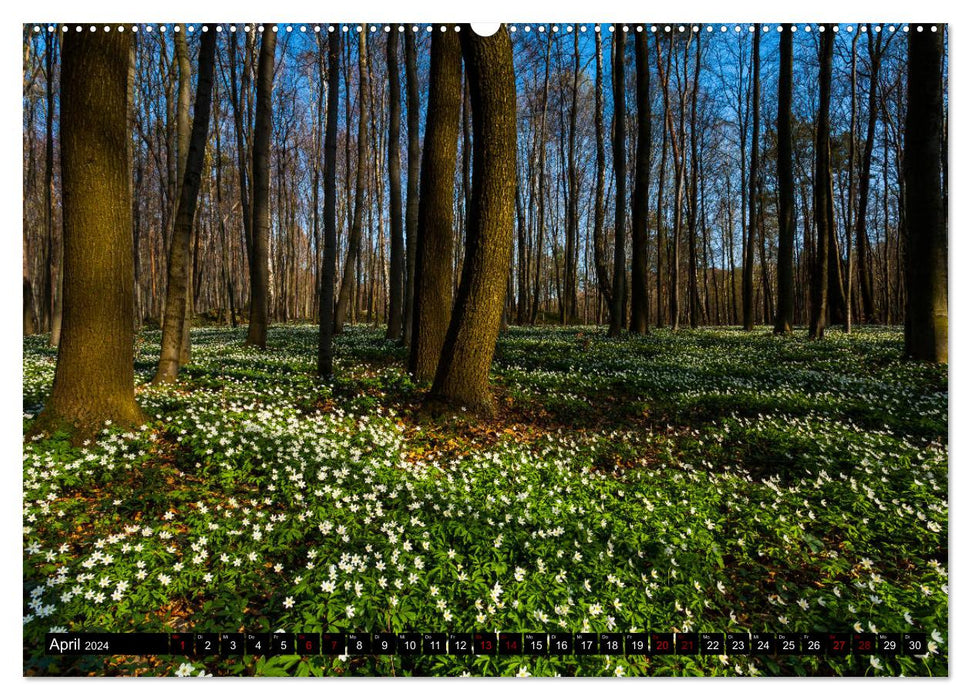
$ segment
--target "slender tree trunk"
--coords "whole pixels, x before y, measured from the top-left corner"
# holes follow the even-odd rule
[[[777,283],[778,287],[778,304],[774,332],[778,334],[791,334],[794,321],[794,296],[793,255],[795,232],[794,199],[794,185],[792,159],[792,116],[791,112],[792,88],[793,38],[790,24],[784,24],[780,39],[780,57],[777,129],[778,136],[777,159],[777,172],[779,192],[778,217],[779,237]]]
[[[651,110],[649,58],[647,33],[639,32],[635,36],[637,120],[637,137],[633,197],[631,204],[632,214],[632,255],[630,331],[641,335],[647,333],[649,324],[649,289],[647,271],[648,202],[650,180]]]
[[[406,346],[410,346],[412,340],[416,269],[416,249],[418,218],[418,201],[420,166],[420,142],[419,138],[420,106],[415,39],[412,32],[406,32],[405,40],[408,146],[408,172],[405,219],[406,237],[406,276],[405,297],[403,313],[403,338]]]
[[[819,86],[819,110],[816,128],[814,202],[817,236],[815,262],[812,284],[812,307],[809,334],[814,339],[822,338],[827,324],[829,295],[831,241],[833,230],[832,174],[830,164],[830,111],[832,64],[834,37],[831,25],[821,35]]]
[[[235,329],[238,325],[237,312],[235,300],[236,296],[234,280],[235,273],[231,263],[229,241],[226,231],[226,216],[223,212],[222,193],[222,167],[221,126],[219,116],[219,108],[220,102],[217,98],[215,105],[215,141],[216,145],[215,180],[215,207],[219,222],[220,247],[221,249],[223,282],[226,292],[231,325]]]
[[[359,120],[357,150],[357,168],[353,219],[348,241],[348,247],[340,289],[335,312],[335,323],[334,332],[338,334],[342,333],[349,306],[354,301],[353,312],[357,311],[359,306],[355,292],[355,273],[360,271],[360,250],[363,231],[364,197],[366,185],[367,164],[368,76],[366,32],[362,31],[359,35]]]
[[[613,138],[613,156],[616,186],[616,197],[614,231],[614,264],[612,302],[610,308],[609,336],[618,337],[623,327],[623,319],[626,303],[626,234],[627,181],[626,164],[626,118],[624,48],[626,35],[622,30],[622,24],[616,24],[614,33],[613,60],[614,131]]]
[[[270,212],[269,207],[270,141],[272,134],[272,94],[276,36],[269,25],[265,25],[261,43],[257,76],[255,122],[253,136],[252,212],[253,224],[252,252],[250,269],[251,289],[251,306],[246,344],[265,350],[269,312],[269,244]]]
[[[942,90],[943,27],[932,33],[930,25],[924,25],[921,32],[912,24],[909,33],[908,58],[907,103],[904,155],[904,179],[906,186],[905,264],[907,284],[905,335],[905,352],[910,359],[947,364],[948,358],[947,279],[947,231],[945,225],[941,150],[944,109]]]
[[[573,324],[577,322],[577,277],[579,237],[579,176],[577,164],[577,123],[579,104],[579,80],[581,65],[579,41],[579,31],[574,31],[573,60],[568,135],[567,180],[568,187],[566,229],[566,242],[564,254],[564,298],[562,323]]]
[[[334,31],[329,34],[328,49],[327,121],[324,148],[324,210],[323,215],[324,237],[323,267],[320,273],[319,339],[318,344],[317,371],[319,376],[326,378],[333,376],[333,341],[335,301],[335,283],[337,259],[337,137],[339,106],[339,76],[341,45],[340,33]]]
[[[186,25],[179,25],[181,31],[174,33],[175,58],[178,80],[176,114],[176,143],[177,153],[175,165],[175,182],[173,190],[174,196],[170,203],[171,211],[169,238],[169,249],[171,250],[178,213],[181,203],[181,189],[184,183],[191,138],[189,116],[189,108],[191,97],[191,64],[188,50]],[[187,364],[190,356],[189,335],[192,313],[192,302],[191,295],[187,295],[183,313],[185,317],[179,351],[179,364]],[[187,265],[187,288],[192,290],[192,267]],[[169,309],[165,306],[165,316]],[[190,240],[192,235],[190,221]]]
[[[58,347],[62,328],[63,290],[63,237],[54,237],[54,207],[53,202],[54,180],[54,149],[53,124],[54,102],[54,50],[58,43],[49,31],[46,40],[47,44],[45,59],[47,81],[46,100],[45,183],[45,231],[47,238],[48,255],[45,309],[48,313],[51,333],[49,341],[50,347]]]
[[[750,158],[749,188],[748,203],[749,211],[748,232],[746,241],[742,296],[743,296],[743,326],[746,331],[754,330],[755,320],[754,263],[757,226],[756,217],[758,166],[758,145],[760,121],[760,54],[759,45],[762,26],[756,22],[753,36],[753,84],[752,105],[753,123]]]
[[[605,158],[603,116],[603,64],[600,32],[595,32],[596,73],[595,82],[595,102],[594,113],[596,149],[594,208],[594,230],[593,234],[594,260],[599,291],[608,307],[612,306],[612,289],[609,270],[606,262],[604,226],[605,211],[604,195],[606,162]]]
[[[184,349],[184,326],[188,323],[187,310],[191,304],[189,292],[190,274],[189,259],[194,217],[207,141],[211,106],[214,62],[217,33],[214,26],[210,26],[209,31],[203,32],[199,57],[199,72],[192,128],[179,198],[179,205],[170,247],[165,312],[162,329],[161,352],[154,383],[175,382],[182,361],[181,354]]]
[[[488,378],[497,339],[512,249],[516,167],[516,91],[511,39],[505,26],[490,37],[479,37],[466,25],[461,33],[462,50],[469,79],[474,135],[474,169],[465,262],[454,311],[442,351],[431,394],[432,399],[494,413]]]
[[[697,223],[698,199],[699,158],[697,132],[698,128],[697,105],[701,67],[701,35],[699,34],[697,40],[695,59],[694,78],[692,84],[691,113],[690,119],[691,127],[691,176],[689,198],[688,238],[689,248],[689,323],[691,328],[697,328],[699,324],[700,302],[697,281]]]
[[[454,241],[453,212],[454,182],[462,91],[462,53],[459,38],[450,24],[445,31],[432,33],[431,61],[424,147],[422,153],[416,253],[415,305],[409,369],[418,381],[427,382],[434,378],[452,311],[452,258]]]
[[[664,217],[664,196],[666,177],[669,132],[662,124],[661,151],[659,170],[657,196],[657,256],[656,301],[657,313],[656,324],[657,328],[662,328],[666,323],[667,315],[670,305],[665,305],[665,270],[669,259]],[[661,78],[663,119],[666,121],[669,114],[669,102],[668,79],[670,72],[672,52],[668,52],[665,69],[662,62],[660,37],[656,37],[656,45],[659,77]]]
[[[391,243],[390,247],[389,314],[387,338],[400,341],[402,330],[402,299],[404,288],[404,249],[401,192],[400,157],[400,97],[397,32],[393,31],[388,34],[387,53],[389,88],[388,166],[390,201],[390,227]]]
[[[877,102],[882,54],[885,46],[882,42],[883,33],[877,34],[872,31],[872,26],[868,25],[867,39],[870,64],[868,99],[868,112],[867,129],[860,176],[859,204],[856,211],[855,236],[858,277],[863,312],[862,323],[872,323],[876,322],[872,268],[872,257],[866,227],[870,188],[870,178],[878,112]]]
[[[94,435],[108,421],[123,426],[139,423],[145,418],[134,399],[134,319],[131,178],[127,105],[131,31],[102,33],[67,32],[63,40],[61,95],[61,156],[64,256],[63,328],[52,393],[42,413],[30,429],[31,435],[68,429],[77,441]]]

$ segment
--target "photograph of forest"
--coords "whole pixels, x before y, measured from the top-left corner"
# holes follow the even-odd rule
[[[23,24],[23,674],[30,676],[948,676],[948,35],[946,24],[503,24],[486,31],[453,24],[52,24]],[[51,651],[51,639],[98,633],[136,633],[169,646],[158,650]]]

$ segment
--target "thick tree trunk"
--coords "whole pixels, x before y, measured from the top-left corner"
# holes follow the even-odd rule
[[[420,106],[415,39],[412,32],[407,32],[405,38],[406,78],[408,145],[408,174],[405,213],[406,245],[406,281],[403,314],[403,337],[405,345],[410,347],[412,339],[416,270],[416,249],[418,217],[418,201],[420,166],[420,141],[419,136]]]
[[[779,237],[777,282],[778,290],[778,304],[774,332],[778,334],[788,334],[792,332],[794,309],[793,255],[795,232],[794,199],[794,184],[792,160],[792,117],[791,113],[792,91],[792,70],[793,38],[790,25],[785,24],[780,38],[780,57],[777,129],[778,136],[777,159],[777,173],[779,192],[778,215]]]
[[[755,317],[754,266],[756,234],[757,230],[756,220],[758,156],[758,147],[760,116],[760,53],[759,49],[761,30],[761,25],[756,22],[753,37],[753,86],[752,103],[753,123],[751,144],[748,203],[749,211],[748,231],[744,255],[743,284],[742,292],[743,300],[743,326],[746,331],[754,330]]]
[[[253,225],[252,254],[250,270],[251,288],[251,305],[246,344],[265,350],[269,312],[269,242],[270,212],[269,208],[270,142],[272,134],[272,95],[276,34],[267,23],[262,36],[257,74],[255,122],[253,136],[252,208]]]
[[[428,382],[434,378],[452,311],[452,260],[454,240],[453,221],[454,183],[462,92],[462,52],[458,35],[450,24],[445,31],[432,33],[430,74],[424,147],[422,152],[416,252],[415,304],[409,368],[418,382]]]
[[[832,176],[830,164],[830,112],[832,65],[834,34],[830,25],[821,35],[819,85],[819,109],[816,128],[814,202],[817,236],[812,285],[812,304],[809,334],[812,339],[823,338],[828,318],[829,287],[834,215],[832,193]]]
[[[48,402],[30,430],[32,434],[68,429],[77,441],[94,435],[108,420],[117,425],[133,425],[144,419],[135,401],[133,356],[134,328],[131,178],[127,105],[131,31],[104,33],[66,33],[63,40],[61,95],[61,158],[64,250],[63,327],[52,393]]]
[[[337,140],[339,105],[339,76],[341,45],[340,34],[335,31],[330,33],[328,41],[328,81],[326,134],[324,145],[324,238],[323,267],[320,273],[319,330],[317,370],[319,376],[326,378],[333,376],[333,342],[335,301],[335,284],[337,257]]]
[[[911,359],[947,364],[948,358],[947,279],[947,233],[944,216],[941,149],[944,112],[942,85],[943,27],[932,33],[930,25],[924,25],[922,32],[910,25],[908,52],[907,107],[904,154],[904,177],[906,192],[905,258],[907,287],[905,338],[905,353]]]
[[[161,352],[154,383],[175,382],[180,366],[184,361],[186,326],[189,322],[188,310],[191,306],[191,298],[189,294],[190,272],[189,260],[194,218],[208,136],[210,111],[211,107],[216,35],[215,26],[202,34],[199,58],[199,73],[191,134],[179,197],[179,204],[169,254],[167,292],[161,342]]]
[[[388,166],[390,201],[390,244],[389,299],[387,338],[400,341],[402,331],[402,307],[404,286],[403,279],[404,255],[400,163],[400,87],[397,32],[393,31],[388,34],[387,51],[389,90]]]
[[[622,30],[622,25],[617,24],[614,31],[613,48],[613,87],[614,109],[613,160],[614,164],[616,199],[614,229],[614,258],[613,287],[610,314],[609,335],[613,337],[619,336],[623,327],[626,297],[626,218],[627,196],[626,149],[625,53],[624,49],[626,35]]]
[[[359,80],[359,119],[357,139],[357,168],[354,203],[354,215],[348,239],[348,246],[334,320],[334,333],[341,334],[348,312],[348,308],[354,300],[353,312],[357,312],[359,305],[357,301],[355,273],[359,271],[361,262],[360,251],[363,229],[364,197],[366,182],[368,156],[367,149],[368,97],[367,32],[361,31],[359,35],[359,54],[358,58]]]
[[[641,335],[648,332],[649,321],[649,289],[647,272],[648,216],[648,200],[650,180],[651,110],[649,58],[647,33],[641,32],[635,35],[637,117],[637,135],[633,197],[631,205],[632,211],[632,255],[630,331]]]
[[[431,400],[461,405],[491,413],[494,409],[488,379],[500,323],[512,248],[516,173],[516,91],[511,40],[505,26],[490,37],[479,37],[466,25],[460,35],[470,89],[474,138],[472,193],[465,261],[453,315],[443,347],[431,394]]]

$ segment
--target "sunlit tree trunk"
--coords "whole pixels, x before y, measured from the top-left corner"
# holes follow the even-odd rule
[[[614,116],[613,153],[616,198],[614,228],[614,256],[613,287],[610,314],[609,335],[615,337],[620,335],[623,325],[626,302],[626,218],[627,196],[626,149],[625,53],[624,49],[626,36],[622,29],[622,25],[617,24],[614,31],[613,48],[613,82]]]
[[[359,80],[359,118],[357,140],[357,169],[355,191],[354,214],[348,240],[348,246],[334,320],[334,333],[341,334],[349,308],[353,301],[353,312],[358,309],[355,274],[361,265],[360,252],[363,229],[364,197],[366,186],[368,140],[367,135],[368,111],[367,105],[368,85],[367,32],[363,31],[359,33],[359,54],[358,58]]]
[[[387,338],[400,341],[402,331],[402,309],[404,285],[404,249],[401,192],[400,157],[400,87],[397,32],[392,30],[387,37],[387,55],[389,91],[388,166],[390,202],[390,239],[389,304]]]
[[[408,145],[408,167],[405,214],[406,256],[406,268],[405,295],[403,313],[403,338],[406,346],[410,346],[412,338],[416,270],[415,266],[418,217],[418,201],[420,166],[420,141],[419,136],[420,106],[415,39],[412,32],[407,32],[405,38],[406,81]]]
[[[186,165],[183,171],[183,181],[179,189],[179,202],[169,254],[167,292],[161,342],[161,352],[154,383],[176,381],[180,365],[184,363],[185,339],[185,327],[189,322],[188,311],[191,306],[190,284],[191,280],[189,260],[194,218],[208,136],[211,105],[216,37],[215,27],[211,26],[202,35],[199,58],[199,72],[191,135],[187,151]]]
[[[505,26],[489,37],[478,36],[466,25],[461,33],[462,50],[468,75],[473,118],[474,166],[465,261],[460,285],[456,295],[455,307],[442,350],[431,394],[432,400],[461,405],[489,413],[494,411],[488,379],[500,323],[512,248],[516,168],[516,91],[511,39]]]
[[[434,380],[452,309],[452,260],[454,240],[453,219],[454,183],[462,92],[462,52],[458,36],[451,25],[446,25],[447,31],[432,33],[431,60],[424,146],[422,151],[416,253],[415,303],[409,369],[418,381],[425,382]]]
[[[121,426],[142,422],[143,416],[134,399],[134,287],[130,158],[127,105],[131,31],[103,33],[65,33],[63,44],[61,92],[61,160],[64,237],[63,327],[51,397],[31,428],[31,434],[66,429],[78,440],[92,436],[109,420]]]
[[[262,36],[257,74],[255,122],[253,136],[252,210],[253,226],[252,253],[250,270],[251,288],[251,306],[246,345],[265,348],[266,344],[269,309],[269,243],[270,213],[269,209],[270,141],[272,134],[272,95],[276,34],[267,23]]]

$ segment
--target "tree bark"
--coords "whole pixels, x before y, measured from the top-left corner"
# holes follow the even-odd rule
[[[392,31],[388,34],[387,54],[389,89],[388,166],[390,201],[390,227],[389,316],[387,332],[387,339],[400,340],[402,332],[402,307],[404,286],[403,277],[404,255],[400,163],[400,87],[397,32]]]
[[[596,73],[595,82],[595,110],[594,114],[596,149],[594,208],[594,230],[593,235],[594,261],[599,292],[608,307],[612,305],[612,289],[609,270],[607,266],[605,249],[604,232],[605,205],[604,198],[606,162],[604,148],[603,103],[603,63],[600,32],[595,32]]]
[[[120,32],[100,33],[66,33],[63,40],[61,95],[61,160],[64,239],[63,327],[52,393],[46,406],[31,428],[30,434],[48,433],[65,428],[78,441],[95,435],[107,421],[124,426],[139,423],[145,418],[135,401],[133,355],[134,333],[134,287],[130,158],[127,103],[131,31]]]
[[[412,32],[407,32],[405,38],[406,82],[408,145],[408,174],[405,211],[406,259],[406,271],[405,294],[403,313],[403,338],[406,346],[410,346],[412,338],[416,269],[416,247],[418,219],[418,200],[421,152],[419,135],[420,113],[420,101],[418,81],[415,39]]]
[[[335,299],[335,284],[337,256],[337,139],[339,104],[339,77],[341,46],[340,34],[336,31],[330,33],[328,41],[328,69],[327,118],[324,148],[324,249],[321,276],[319,306],[319,333],[317,367],[318,375],[324,378],[333,377],[333,343]]]
[[[452,260],[454,240],[453,219],[454,183],[462,92],[462,52],[458,35],[450,24],[445,32],[435,31],[432,35],[430,75],[424,147],[422,152],[416,252],[415,304],[409,369],[419,383],[434,380],[452,309]]]
[[[189,107],[191,95],[191,64],[189,56],[185,25],[183,24],[180,31],[174,34],[175,56],[178,72],[178,90],[176,120],[176,139],[177,149],[175,195],[172,203],[172,234],[170,238],[170,251],[173,245],[179,210],[181,206],[181,189],[184,184],[191,136],[189,121]],[[182,311],[186,321],[182,324],[178,363],[184,365],[190,360],[189,330],[191,326],[192,308],[192,296],[188,294]],[[192,266],[186,265],[187,289],[192,289]],[[168,316],[168,309],[166,305],[164,314]],[[190,221],[190,246],[192,233]]]
[[[647,33],[639,32],[635,36],[637,120],[637,134],[633,198],[631,203],[632,215],[632,256],[630,329],[632,333],[647,334],[649,322],[649,290],[647,272],[648,217],[648,201],[650,180],[651,108],[649,59]]]
[[[944,109],[942,90],[943,26],[932,32],[930,25],[923,25],[923,31],[917,31],[917,26],[911,25],[909,34],[908,57],[907,106],[904,153],[904,177],[906,193],[905,255],[907,290],[905,336],[905,353],[911,359],[946,364],[948,360],[947,279],[947,233],[944,216],[941,149]]]
[[[871,26],[867,36],[870,64],[868,98],[868,114],[866,138],[862,160],[860,177],[859,204],[856,211],[855,235],[857,267],[863,313],[862,323],[872,323],[876,322],[872,269],[872,257],[866,228],[870,189],[870,177],[878,111],[879,78],[883,52],[886,44],[882,42],[883,33],[874,33]]]
[[[761,25],[756,22],[753,37],[753,92],[752,97],[753,123],[751,144],[748,203],[749,211],[748,232],[745,246],[742,295],[743,299],[743,326],[746,331],[754,330],[755,320],[754,264],[757,226],[756,212],[757,196],[758,143],[760,120],[760,46]]]
[[[623,319],[626,303],[626,218],[627,196],[626,151],[625,53],[624,47],[626,35],[622,30],[622,24],[615,24],[613,44],[613,88],[614,110],[613,159],[614,164],[616,197],[614,229],[614,259],[613,286],[608,334],[612,337],[619,336],[623,327]]]
[[[791,334],[793,325],[794,302],[793,254],[795,233],[794,199],[794,184],[792,158],[792,116],[791,112],[792,90],[793,42],[791,25],[784,23],[780,41],[780,56],[777,131],[778,136],[777,157],[777,173],[779,192],[778,215],[779,237],[777,282],[778,302],[774,333],[779,334]]]
[[[193,120],[182,183],[179,189],[179,202],[169,254],[168,277],[160,356],[154,383],[175,382],[179,368],[184,362],[186,327],[190,321],[187,313],[191,307],[191,298],[188,292],[191,278],[189,260],[194,218],[208,136],[211,105],[216,37],[215,25],[202,33],[199,58],[199,71]]]
[[[355,291],[355,273],[360,265],[360,250],[363,231],[364,197],[366,182],[367,166],[368,78],[366,31],[361,31],[359,35],[359,54],[358,58],[359,80],[359,119],[357,141],[357,167],[355,191],[354,214],[348,241],[348,246],[339,294],[335,311],[334,332],[338,334],[342,333],[349,306],[354,301],[354,312],[358,307]]]
[[[253,135],[252,212],[253,222],[252,254],[250,270],[251,288],[251,305],[246,344],[264,349],[266,345],[269,310],[269,241],[270,213],[269,209],[270,141],[272,134],[272,96],[276,35],[268,23],[262,35],[257,75],[255,121]]]
[[[817,234],[815,262],[812,283],[812,304],[809,334],[812,339],[819,339],[823,337],[827,323],[828,314],[831,242],[834,218],[832,192],[832,176],[830,162],[830,112],[832,65],[834,34],[830,26],[821,35],[819,85],[819,108],[816,129],[814,199],[814,212]]]
[[[467,24],[461,33],[462,50],[469,79],[474,139],[472,192],[465,262],[454,311],[442,351],[430,399],[492,413],[494,409],[488,379],[500,323],[512,248],[516,173],[516,91],[511,39],[505,26],[490,37],[478,37]]]

